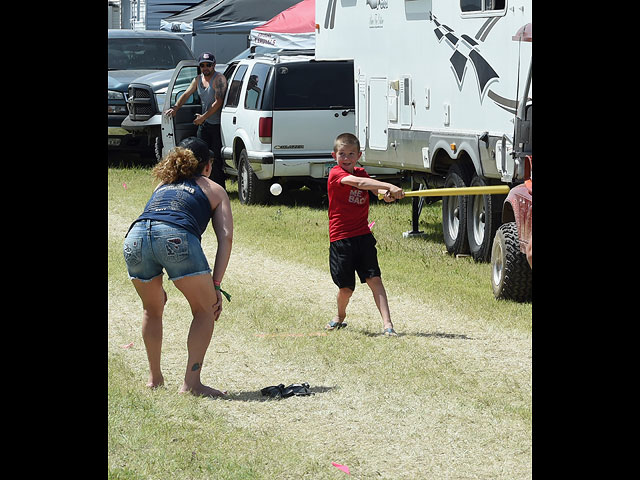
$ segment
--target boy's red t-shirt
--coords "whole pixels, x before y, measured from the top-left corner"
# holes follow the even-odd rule
[[[351,174],[337,164],[330,171],[328,179],[328,193],[329,205],[328,209],[330,242],[346,238],[353,237],[370,233],[368,225],[369,201],[369,194],[367,190],[362,190],[352,186],[340,183],[341,179]],[[361,177],[369,177],[364,168],[354,166],[354,176]]]

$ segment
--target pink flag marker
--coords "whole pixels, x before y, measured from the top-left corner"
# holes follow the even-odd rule
[[[126,191],[127,187],[127,186],[125,182],[123,182],[123,187]]]
[[[341,470],[347,474],[351,474],[350,473],[348,466],[339,464],[335,462],[332,462],[332,465]]]
[[[369,223],[368,228],[371,230],[374,225],[375,225],[375,221],[371,221],[373,222]]]
[[[130,342],[129,344],[123,345],[120,347],[127,349],[133,347],[134,343],[135,342]]]

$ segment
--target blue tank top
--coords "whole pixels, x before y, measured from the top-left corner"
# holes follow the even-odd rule
[[[136,221],[145,220],[157,220],[179,226],[194,234],[200,239],[212,217],[211,203],[194,178],[178,183],[162,185],[156,189],[147,203],[143,212]]]

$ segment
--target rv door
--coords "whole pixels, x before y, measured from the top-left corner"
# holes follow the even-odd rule
[[[367,117],[367,93],[366,76],[359,73],[357,87],[358,85],[357,104],[356,108],[357,110],[357,135],[361,142],[361,149],[364,150],[367,136],[367,125],[366,121]]]
[[[413,122],[413,101],[411,83],[411,75],[401,75],[399,83],[400,109],[400,123],[402,127],[411,127]]]
[[[197,126],[193,123],[196,113],[201,113],[201,105],[197,90],[183,105],[178,111],[175,117],[171,117],[163,114],[162,117],[161,130],[163,146],[162,153],[163,157],[182,140],[190,136],[195,136],[197,131]],[[182,60],[176,67],[168,87],[164,105],[163,112],[174,106],[179,98],[185,93],[192,81],[198,74],[198,68],[197,61],[193,60]]]
[[[369,82],[369,103],[368,114],[369,136],[368,140],[370,148],[374,150],[387,150],[388,136],[388,86],[387,77],[382,78],[371,78]]]

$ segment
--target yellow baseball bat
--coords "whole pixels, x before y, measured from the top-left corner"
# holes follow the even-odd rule
[[[456,187],[450,188],[429,189],[405,192],[405,197],[422,196],[448,196],[471,195],[502,194],[507,194],[510,189],[508,185],[492,185],[490,186]],[[385,194],[378,194],[378,199],[382,200]]]

